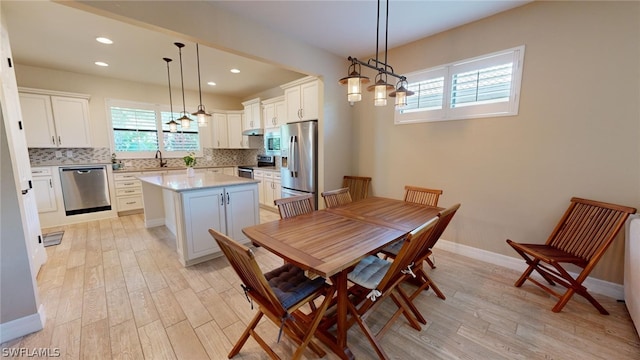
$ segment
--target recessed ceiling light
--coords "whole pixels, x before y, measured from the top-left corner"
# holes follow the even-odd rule
[[[212,81],[206,83],[211,86],[216,86],[216,83]]]
[[[98,61],[94,63],[95,65],[104,67],[108,67],[109,65],[107,63],[99,61]]]
[[[240,70],[235,68],[234,68],[229,71],[235,74],[240,73]]]
[[[104,37],[97,37],[96,40],[97,41],[103,44],[113,44],[113,41],[111,39]]]

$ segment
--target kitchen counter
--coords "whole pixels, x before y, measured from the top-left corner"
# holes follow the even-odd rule
[[[113,173],[143,172],[142,171],[148,172],[151,171],[161,171],[182,170],[186,170],[186,166],[179,166],[177,167],[144,167],[146,168],[138,167],[130,167],[114,170],[113,169]],[[222,168],[233,167],[236,165],[218,165],[214,166],[197,166],[193,168],[197,170],[199,169]]]
[[[178,259],[182,265],[187,266],[208,260],[222,255],[220,249],[207,230],[213,228],[242,243],[248,243],[249,239],[242,233],[242,229],[259,223],[259,203],[258,180],[244,178],[217,173],[205,172],[207,173],[197,173],[192,177],[188,177],[186,173],[174,174],[138,175],[142,188],[142,198],[145,226],[149,228],[163,225],[175,236]]]
[[[184,174],[169,174],[147,175],[136,176],[142,181],[166,189],[178,192],[187,191],[197,189],[204,189],[238,185],[256,183],[260,182],[258,180],[243,178],[215,173],[197,173],[192,177],[188,177]]]

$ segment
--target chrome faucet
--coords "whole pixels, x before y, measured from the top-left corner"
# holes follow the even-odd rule
[[[160,160],[160,167],[165,167],[167,164],[167,162],[162,160],[162,154],[160,150],[158,149],[155,155],[155,158]]]

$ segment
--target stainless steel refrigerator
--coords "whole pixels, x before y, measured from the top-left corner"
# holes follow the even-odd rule
[[[282,157],[281,178],[282,198],[306,194],[312,194],[314,197],[314,203],[317,210],[317,143],[318,139],[317,130],[317,120],[312,120],[281,125],[281,151]]]

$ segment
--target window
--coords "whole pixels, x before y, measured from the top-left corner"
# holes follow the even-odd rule
[[[518,114],[520,84],[524,54],[524,45],[516,48],[444,65],[439,67],[420,71],[406,75],[409,82],[408,89],[415,92],[414,96],[409,96],[407,106],[395,112],[395,124],[403,124],[421,122],[451,120],[499,116],[510,116]]]
[[[165,106],[160,105],[128,102],[116,100],[107,100],[112,129],[113,148],[118,157],[129,158],[141,158],[153,156],[158,149],[165,153],[165,157],[181,157],[191,151],[200,153],[200,143],[197,122],[194,117],[189,128],[183,130],[178,124],[178,133],[171,133],[169,127],[166,123],[172,118],[171,113]],[[181,114],[173,112],[173,119],[177,119]]]

